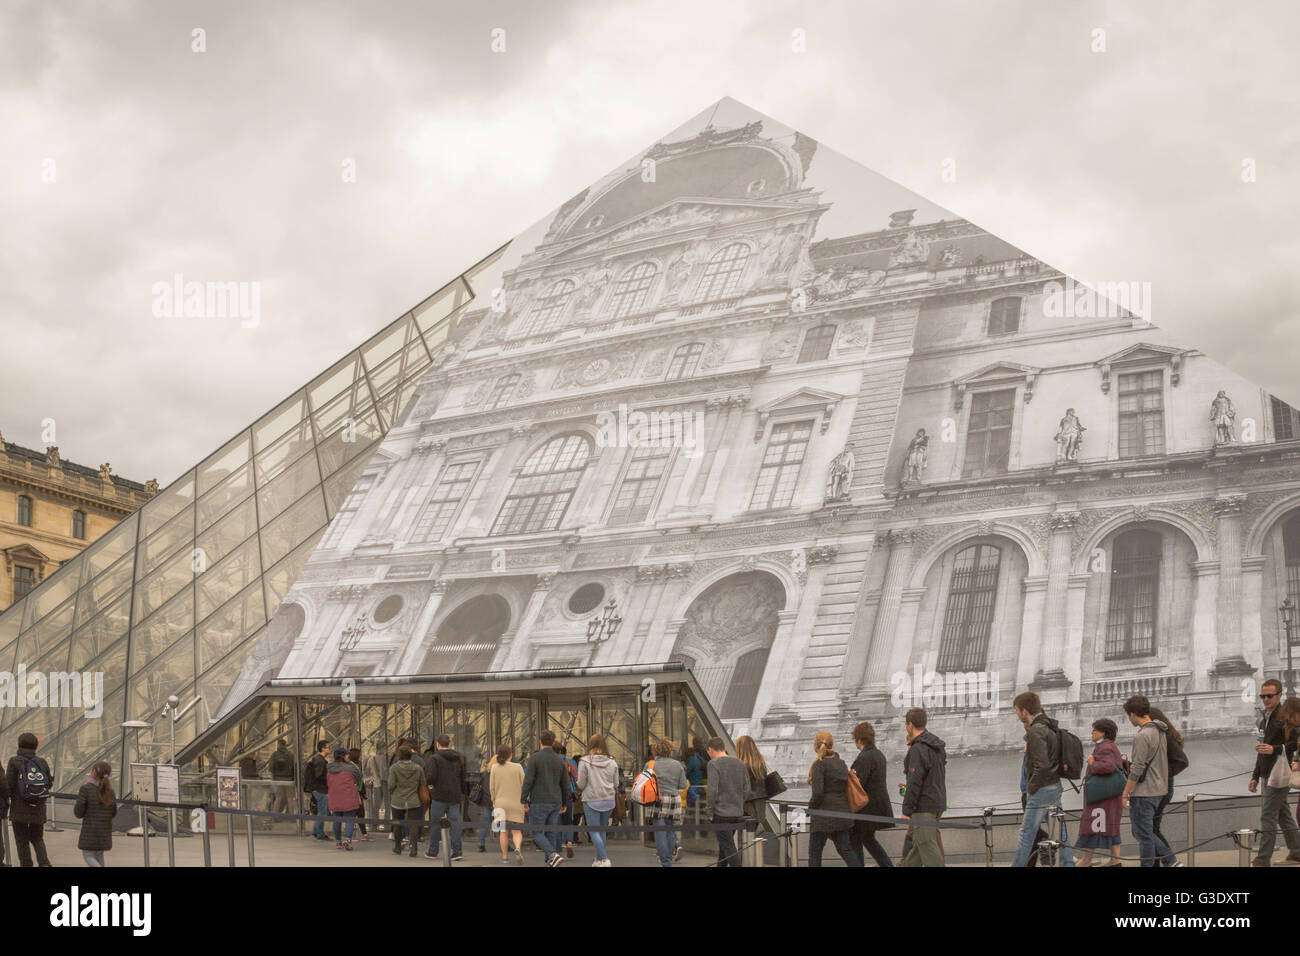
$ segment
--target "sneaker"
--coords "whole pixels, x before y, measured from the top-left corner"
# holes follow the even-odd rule
[[[574,850],[572,844],[567,844],[565,847],[565,856],[571,860],[574,856]]]
[[[603,859],[605,860],[598,861],[597,865],[605,868],[612,867],[612,862],[609,858]]]
[[[1172,862],[1164,864],[1166,868],[1180,868],[1186,866],[1180,861],[1176,860]]]
[[[521,851],[518,849],[514,850],[514,855],[516,864],[521,866],[525,864],[525,861]]]
[[[1251,866],[1254,867],[1269,867],[1272,863],[1268,860],[1261,860],[1257,859],[1252,861]]]
[[[340,841],[335,843],[336,849],[342,849],[344,844]]]
[[[1300,850],[1290,852],[1286,858],[1287,861],[1292,862],[1300,863]]]
[[[459,853],[454,853],[450,858],[452,863],[463,861],[463,855]]]
[[[351,840],[345,841],[342,845],[345,850],[349,851],[353,851],[353,844]]]
[[[483,845],[479,845],[478,849],[480,853],[486,853],[486,846],[484,843]]]
[[[369,834],[364,834],[359,838],[361,842],[362,841],[372,841],[376,838]]]
[[[438,852],[426,849],[423,854],[426,858],[435,859],[438,857]]]
[[[672,862],[678,862],[682,856],[683,849],[681,844],[677,844],[674,848],[671,857]]]

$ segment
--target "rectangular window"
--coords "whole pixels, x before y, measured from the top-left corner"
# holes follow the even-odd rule
[[[73,537],[84,540],[86,536],[86,516],[84,512],[79,510],[74,510],[72,517],[72,531]]]
[[[833,325],[821,325],[807,331],[798,358],[798,363],[803,363],[826,360],[829,356],[831,347],[837,327]]]
[[[337,547],[348,530],[374,480],[373,475],[363,475],[358,481],[346,498],[342,506],[330,524],[319,546],[325,548]]]
[[[1118,453],[1120,458],[1131,458],[1165,454],[1165,443],[1163,412],[1163,372],[1158,370],[1119,375],[1118,416]]]
[[[610,524],[638,523],[646,519],[666,470],[672,449],[669,445],[643,444],[633,449],[631,457],[616,495],[609,519]]]
[[[417,518],[411,540],[417,542],[428,542],[441,540],[446,533],[461,504],[472,485],[479,463],[477,459],[448,464],[444,469],[423,510]]]
[[[977,477],[1004,473],[1008,471],[1016,390],[975,393],[971,399],[971,411],[968,425],[963,473],[963,477]]]
[[[1161,551],[1161,540],[1158,534],[1140,530],[1121,535],[1115,542],[1112,555],[1112,567],[1105,653],[1107,661],[1156,655],[1156,619]]]
[[[29,566],[15,565],[13,570],[14,578],[14,600],[16,601],[30,592],[36,585],[35,570]]]
[[[1000,568],[1000,550],[992,545],[974,545],[965,548],[956,555],[951,578],[937,667],[940,672],[969,671],[983,670],[986,666],[993,623]]]
[[[1275,397],[1270,396],[1275,441],[1286,441],[1293,440],[1300,435],[1300,416],[1295,409]]]
[[[988,335],[1008,335],[1018,331],[1020,325],[1021,297],[1005,297],[993,301],[990,306],[988,329]]]
[[[751,510],[764,510],[788,506],[791,502],[812,431],[812,421],[801,421],[774,425],[761,464],[751,502]]]
[[[23,526],[32,526],[32,499],[25,495],[19,495],[17,499],[17,523]]]

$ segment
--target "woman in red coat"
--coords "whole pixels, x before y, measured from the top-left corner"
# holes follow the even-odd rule
[[[1123,758],[1116,744],[1117,725],[1111,720],[1103,718],[1093,723],[1091,735],[1095,745],[1092,754],[1088,757],[1084,788],[1084,805],[1080,820],[1079,833],[1075,846],[1084,852],[1076,866],[1120,866],[1120,825],[1122,816]],[[1095,793],[1100,784],[1099,778],[1120,773],[1118,789],[1111,787],[1115,795],[1089,803],[1090,789]],[[1112,859],[1106,863],[1092,864],[1093,850],[1109,849]]]

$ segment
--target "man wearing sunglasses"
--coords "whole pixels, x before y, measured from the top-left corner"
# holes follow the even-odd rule
[[[1288,805],[1289,778],[1279,786],[1269,786],[1270,776],[1280,756],[1285,756],[1288,764],[1294,757],[1295,743],[1290,744],[1289,753],[1285,740],[1285,728],[1281,719],[1282,685],[1278,680],[1270,679],[1262,683],[1260,697],[1266,711],[1259,722],[1259,741],[1256,745],[1257,759],[1249,786],[1250,792],[1255,793],[1263,780],[1263,793],[1259,850],[1251,866],[1266,867],[1271,865],[1277,832],[1280,826],[1289,852],[1287,861],[1300,862],[1300,827],[1290,813]]]

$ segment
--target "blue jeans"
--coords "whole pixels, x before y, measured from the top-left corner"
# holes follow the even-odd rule
[[[481,850],[485,850],[487,838],[491,828],[493,810],[493,806],[490,801],[483,803],[481,808],[480,819],[480,826],[478,829],[478,844]]]
[[[428,852],[435,855],[439,852],[441,828],[439,824],[444,814],[453,825],[450,829],[449,842],[453,856],[459,856],[462,852],[461,828],[457,825],[461,820],[461,803],[450,803],[433,800],[430,804],[430,836],[428,844]]]
[[[1130,822],[1132,833],[1138,843],[1142,867],[1154,867],[1158,856],[1165,865],[1170,865],[1176,861],[1165,839],[1154,832],[1154,816],[1164,795],[1147,797],[1130,795]]]
[[[584,820],[587,826],[601,829],[593,829],[588,832],[596,852],[596,860],[607,860],[606,837],[604,828],[608,826],[613,810],[596,810],[586,806],[584,810]]]
[[[560,805],[554,804],[532,803],[529,807],[527,818],[530,825],[552,827],[559,822]],[[558,830],[553,829],[531,831],[531,835],[534,842],[544,853],[547,860],[557,853]]]
[[[335,843],[341,842],[345,839],[350,842],[353,836],[354,825],[351,819],[359,815],[360,810],[337,811],[332,815],[334,819],[333,828]]]
[[[677,834],[670,821],[662,817],[658,817],[653,820],[654,834],[654,841],[659,861],[663,867],[671,867],[673,853],[678,844]]]
[[[312,793],[316,803],[316,820],[311,834],[318,839],[326,839],[325,820],[329,815],[328,808],[328,795],[326,791],[317,791]]]
[[[1061,806],[1062,784],[1058,783],[1042,787],[1028,796],[1021,828],[1017,850],[1012,867],[1026,867],[1032,850],[1035,837],[1040,827],[1047,818],[1050,810]],[[1060,854],[1060,866],[1073,867],[1074,862],[1065,822],[1062,819],[1060,835],[1054,835],[1048,826],[1049,839],[1057,839],[1061,843]]]

